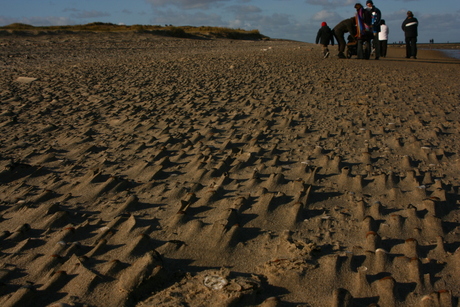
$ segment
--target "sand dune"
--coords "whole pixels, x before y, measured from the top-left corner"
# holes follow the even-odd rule
[[[376,61],[322,59],[318,45],[281,40],[253,41],[174,39],[143,34],[96,34],[2,37],[0,45],[1,64],[0,85],[0,213],[0,306],[432,306],[459,306],[460,289],[459,130],[460,61],[443,57],[436,51],[421,50],[417,60],[403,58],[404,49],[391,46],[387,58]]]

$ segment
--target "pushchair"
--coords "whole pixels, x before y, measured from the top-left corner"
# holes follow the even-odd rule
[[[353,55],[357,55],[357,41],[349,41],[346,46],[346,56],[349,60]]]

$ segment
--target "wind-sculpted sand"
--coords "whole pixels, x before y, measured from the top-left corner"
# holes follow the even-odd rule
[[[264,306],[458,306],[460,294],[460,147],[460,60],[443,58],[435,51],[420,51],[417,60],[405,60],[403,48],[390,47],[387,58],[376,61],[322,59],[318,45],[280,40],[252,41],[177,39],[140,34],[96,34],[29,36],[3,36],[0,41],[0,214],[0,306]]]

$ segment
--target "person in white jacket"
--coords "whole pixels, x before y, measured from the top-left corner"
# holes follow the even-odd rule
[[[380,56],[382,57],[386,57],[387,51],[388,39],[389,29],[387,25],[386,26],[385,21],[383,18],[380,22],[380,32],[378,33],[379,37],[378,36],[380,47]]]

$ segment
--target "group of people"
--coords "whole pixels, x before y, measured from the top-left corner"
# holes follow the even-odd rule
[[[366,7],[357,2],[355,5],[356,13],[354,17],[348,18],[342,21],[331,30],[326,22],[322,22],[321,27],[317,33],[316,42],[321,44],[324,58],[327,58],[330,54],[328,47],[330,45],[334,46],[334,36],[337,41],[339,54],[337,56],[340,58],[346,58],[344,51],[348,43],[345,40],[345,33],[349,33],[348,40],[357,47],[356,56],[360,59],[369,59],[371,54],[371,50],[374,50],[375,58],[377,60],[381,57],[386,57],[389,29],[382,17],[381,11],[375,6],[372,0],[366,0]],[[411,11],[407,11],[407,17],[402,24],[402,29],[405,33],[406,49],[406,58],[416,58],[417,54],[417,49],[416,45],[418,33],[418,22]]]

